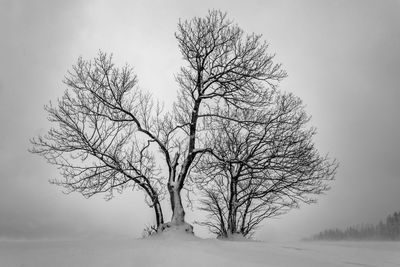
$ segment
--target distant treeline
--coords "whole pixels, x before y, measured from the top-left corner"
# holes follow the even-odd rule
[[[394,214],[390,215],[386,218],[386,222],[380,221],[379,225],[367,224],[363,224],[355,226],[349,227],[345,230],[335,229],[329,229],[319,233],[313,236],[310,240],[395,240],[400,241],[400,212],[395,212]]]

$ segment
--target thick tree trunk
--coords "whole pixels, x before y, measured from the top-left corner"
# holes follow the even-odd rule
[[[185,232],[193,235],[193,226],[185,222],[185,214],[180,194],[182,187],[175,187],[175,182],[168,182],[168,189],[170,196],[171,207],[172,211],[172,215],[171,222],[163,223],[158,229],[159,232],[166,231],[174,231]]]
[[[195,100],[190,122],[189,131],[188,153],[182,164],[182,167],[177,178],[176,175],[176,168],[178,164],[179,153],[172,162],[169,163],[169,179],[167,187],[170,195],[170,199],[172,214],[171,222],[166,224],[167,227],[176,226],[173,228],[179,228],[183,229],[187,232],[193,233],[193,227],[185,222],[185,212],[182,203],[181,195],[181,191],[184,185],[184,182],[187,176],[191,165],[196,155],[194,152],[195,148],[196,138],[196,131],[198,116],[199,109],[201,101],[201,97],[199,97]],[[201,92],[201,71],[198,71],[198,78],[196,86],[198,92],[200,96]]]
[[[183,225],[185,222],[185,214],[183,206],[180,191],[181,193],[181,188],[178,187],[170,184],[168,184],[168,188],[170,196],[170,198],[172,213],[171,224],[178,225]]]

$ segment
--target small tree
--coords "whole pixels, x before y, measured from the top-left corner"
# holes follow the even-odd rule
[[[111,195],[116,190],[121,190],[129,186],[144,190],[156,212],[158,227],[163,225],[161,207],[159,203],[166,190],[169,194],[172,213],[171,223],[165,226],[185,226],[185,214],[181,198],[181,192],[187,181],[191,170],[195,165],[200,155],[211,153],[214,148],[206,141],[212,130],[214,119],[242,123],[235,115],[229,112],[232,108],[245,111],[250,108],[260,108],[268,105],[270,91],[286,74],[280,69],[280,65],[273,62],[273,55],[267,54],[267,44],[261,41],[261,35],[245,35],[241,29],[226,18],[226,14],[219,11],[210,11],[206,17],[179,22],[176,37],[185,65],[176,77],[179,87],[178,98],[170,112],[164,112],[151,99],[149,95],[142,92],[136,88],[136,78],[129,67],[119,68],[114,67],[111,58],[102,53],[93,61],[80,60],[66,79],[68,89],[56,108],[51,105],[46,109],[50,115],[50,120],[59,126],[51,130],[45,136],[32,140],[34,147],[32,151],[43,156],[51,163],[61,167],[64,180],[54,182],[64,186],[69,190],[80,192],[87,196],[106,191]],[[158,167],[154,159],[163,159],[163,164]],[[158,158],[155,153],[162,153]]]
[[[203,156],[197,166],[198,184],[203,195],[200,208],[208,213],[208,220],[199,223],[208,227],[211,231],[221,237],[226,237],[238,233],[244,236],[251,236],[254,230],[264,219],[279,215],[298,205],[300,202],[311,203],[316,200],[310,196],[320,194],[328,189],[327,181],[332,180],[338,164],[319,154],[312,142],[312,138],[315,134],[315,129],[305,127],[309,119],[304,110],[300,100],[292,95],[273,92],[270,97],[270,104],[262,109],[235,110],[231,111],[240,122],[221,120],[214,120],[210,140],[214,148],[211,154]]]

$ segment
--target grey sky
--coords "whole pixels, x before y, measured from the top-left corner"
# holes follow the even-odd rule
[[[400,99],[400,1],[245,1],[176,1],[0,1],[0,237],[19,238],[90,235],[103,231],[111,234],[128,232],[132,236],[139,235],[144,225],[152,222],[152,211],[143,204],[141,193],[126,192],[107,203],[100,197],[87,200],[76,194],[63,195],[60,188],[48,184],[47,180],[58,175],[57,171],[39,158],[28,153],[29,138],[44,132],[49,126],[42,106],[62,95],[65,88],[61,82],[66,72],[79,56],[91,58],[100,50],[113,53],[117,62],[123,64],[127,62],[135,68],[141,87],[151,91],[155,96],[170,105],[177,94],[174,76],[182,63],[174,35],[178,19],[205,15],[208,9],[216,8],[227,12],[245,31],[263,34],[277,60],[282,62],[289,75],[280,87],[301,97],[307,106],[307,112],[313,116],[311,124],[319,129],[315,140],[320,151],[336,157],[340,163],[337,179],[333,182],[331,191],[321,197],[317,205],[305,206],[277,219],[266,221],[258,236],[263,239],[304,236],[328,227],[342,227],[363,222],[376,223],[390,213],[400,209],[400,107],[397,103]],[[188,219],[194,219],[195,215],[188,212]]]

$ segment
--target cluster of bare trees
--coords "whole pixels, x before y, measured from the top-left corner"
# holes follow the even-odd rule
[[[32,139],[32,151],[46,158],[48,162],[59,167],[62,178],[51,181],[66,188],[68,192],[77,191],[88,197],[98,193],[107,193],[108,198],[129,187],[145,191],[147,203],[154,208],[157,227],[160,231],[171,226],[191,231],[192,227],[185,222],[185,213],[180,192],[191,182],[202,195],[200,208],[209,213],[209,220],[201,222],[222,237],[236,232],[248,236],[263,219],[280,214],[302,202],[313,202],[312,196],[328,189],[326,181],[333,179],[337,164],[326,157],[321,157],[311,141],[316,131],[306,125],[309,119],[305,112],[300,100],[291,94],[281,93],[277,88],[278,82],[286,76],[280,65],[273,62],[273,55],[267,52],[268,46],[257,34],[245,35],[243,30],[226,18],[226,14],[219,11],[210,11],[206,17],[179,22],[176,37],[185,64],[177,75],[178,98],[171,109],[165,110],[161,104],[152,100],[151,95],[138,89],[136,76],[130,66],[115,67],[111,56],[101,52],[94,60],[85,60],[81,58],[65,78],[67,89],[56,104],[49,104],[46,108],[53,126],[45,135]],[[168,195],[172,214],[171,222],[165,223],[160,202]]]
[[[393,240],[400,241],[400,212],[395,212],[391,215],[387,215],[386,221],[380,221],[378,225],[368,224],[362,224],[354,226],[349,227],[344,230],[338,229],[331,229],[325,230],[313,236],[308,240]]]

